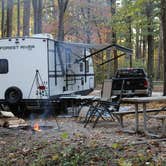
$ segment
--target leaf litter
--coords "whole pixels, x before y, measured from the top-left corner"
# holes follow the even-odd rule
[[[58,121],[60,126],[60,130],[53,127],[43,131],[34,133],[29,130],[16,129],[0,128],[0,165],[28,165],[32,166],[45,165],[77,165],[90,165],[94,166],[98,165],[123,166],[140,166],[145,165],[158,166],[162,166],[166,165],[166,139],[153,139],[145,137],[143,134],[133,134],[123,133],[120,128],[119,124],[116,122],[99,122],[94,130],[89,124],[86,129],[83,127],[83,123],[74,118],[59,118]],[[129,117],[126,125],[134,124],[134,120]],[[54,119],[48,119],[50,124],[54,125],[56,124]]]

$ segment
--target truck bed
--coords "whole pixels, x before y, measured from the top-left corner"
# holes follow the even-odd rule
[[[118,71],[116,75],[112,78],[113,82],[112,89],[112,95],[119,95],[121,93],[121,89],[123,80],[124,80],[123,91],[123,93],[122,94],[126,96],[150,96],[151,94],[149,81],[144,72],[144,70],[142,70],[142,74],[140,74],[136,75],[135,72],[130,72],[131,69],[124,69],[124,73],[122,69],[121,68],[120,72]],[[134,69],[132,70],[137,70],[141,71],[141,69]]]

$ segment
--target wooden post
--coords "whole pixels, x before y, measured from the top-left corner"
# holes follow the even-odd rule
[[[136,121],[135,126],[135,132],[137,133],[139,128],[139,124],[138,111],[138,103],[136,103],[135,106],[135,123]]]
[[[146,108],[146,103],[143,103],[143,113],[144,123],[143,121],[144,125],[144,130],[146,134],[147,126],[146,121],[147,121]]]

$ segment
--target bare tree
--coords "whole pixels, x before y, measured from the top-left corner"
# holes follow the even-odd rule
[[[34,17],[34,33],[36,34],[37,33],[41,33],[42,31],[42,13],[43,1],[41,0],[32,0],[33,7]]]
[[[90,27],[92,14],[91,10],[93,9],[90,8],[91,0],[87,0],[87,4],[85,8],[85,6],[80,8],[82,9],[80,10],[83,17],[84,23],[82,29],[83,27],[83,31],[86,37],[85,42],[87,43],[91,43],[91,33],[92,35],[91,29],[91,25]]]
[[[152,85],[152,84],[154,73],[154,39],[153,32],[154,30],[152,25],[153,19],[152,15],[153,13],[153,4],[151,0],[149,0],[146,4],[146,13],[148,24],[147,30],[148,32],[147,38],[148,50],[148,58],[147,69],[148,75],[150,79],[151,87]]]
[[[143,64],[145,64],[146,54],[146,44],[147,42],[146,37],[147,36],[143,35],[143,39],[142,44],[143,44],[142,49],[144,50],[142,50]]]
[[[29,36],[29,35],[30,21],[29,23],[30,19],[30,2],[32,1],[28,0],[24,0],[24,4],[23,19],[23,36]]]
[[[13,8],[13,0],[7,0],[7,37],[13,36],[12,35],[12,22]]]
[[[38,0],[32,0],[33,7],[34,19],[34,34],[38,33],[37,32],[37,20],[38,16],[37,9],[37,4]]]
[[[17,0],[17,36],[20,36],[20,0]]]
[[[58,0],[59,15],[58,24],[58,40],[63,41],[64,39],[64,19],[65,11],[66,11],[69,0]]]
[[[111,34],[110,32],[107,36],[107,42],[114,44],[116,44],[117,43],[116,34],[114,27],[111,27]],[[107,4],[110,6],[110,10],[111,16],[112,17],[115,15],[116,11],[116,0],[107,0]],[[115,59],[113,62],[114,62],[113,64],[114,66],[113,70],[114,74],[117,70],[118,66],[117,52],[118,51],[114,49],[112,52],[113,55]],[[109,62],[107,67],[108,69],[107,78],[110,78],[111,70],[111,66],[110,62]],[[107,59],[109,60],[110,58],[110,51],[107,51]]]
[[[4,37],[5,35],[5,6],[4,8],[5,3],[4,0],[2,0],[1,3],[2,9],[1,22],[1,37]]]
[[[157,68],[157,74],[156,79],[159,80],[161,79],[161,67],[163,56],[162,58],[163,50],[163,41],[162,43],[163,39],[163,36],[162,25],[160,25],[160,29],[159,40],[158,55]]]
[[[89,6],[88,4],[87,13],[87,22],[88,20],[86,33],[87,35],[87,43],[91,43],[91,29],[90,25],[91,17],[91,10]],[[91,0],[88,0],[89,5],[91,2]]]
[[[43,4],[43,0],[39,0],[38,3],[38,33],[41,33],[42,31],[42,12]]]
[[[164,65],[164,84],[163,95],[166,96],[166,9],[165,11],[166,7],[166,0],[161,0],[161,19],[162,23],[163,35],[163,51]]]

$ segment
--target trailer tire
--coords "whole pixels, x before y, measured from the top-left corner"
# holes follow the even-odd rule
[[[11,87],[7,89],[5,93],[5,100],[10,104],[18,104],[22,98],[22,93],[20,89],[16,87]]]

